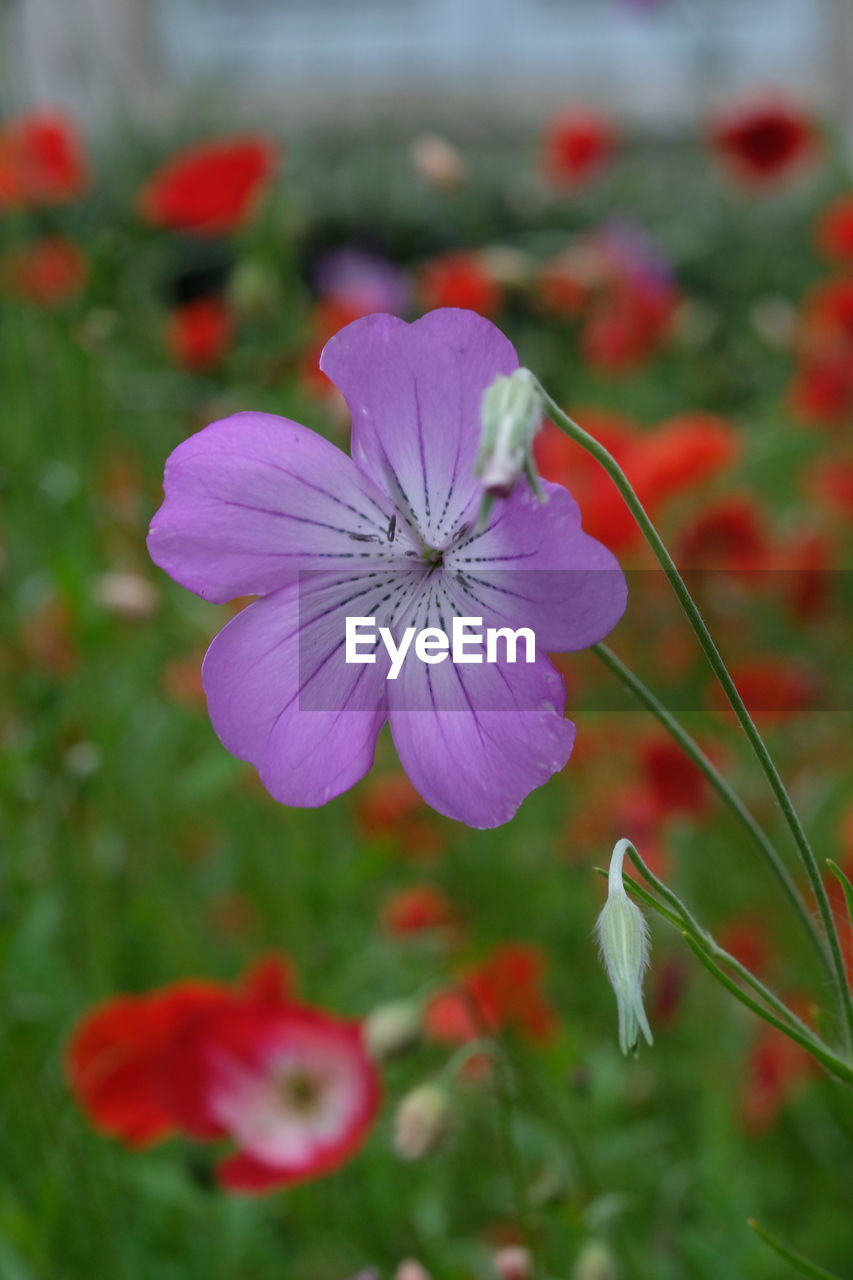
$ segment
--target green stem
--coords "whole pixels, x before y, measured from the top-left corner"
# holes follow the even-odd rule
[[[596,459],[614,482],[665,574],[698,640],[707,661],[723,690],[739,724],[747,737],[789,827],[812,889],[829,947],[828,967],[840,1009],[845,1048],[849,1056],[853,1050],[853,1004],[839,939],[829,901],[811,845],[773,760],[734,683],[700,612],[665,545],[618,463],[598,441],[570,418],[540,385],[539,389],[550,417],[554,423]]]
[[[529,1210],[526,1175],[514,1137],[515,1109],[511,1068],[504,1047],[496,1042],[497,1052],[494,1059],[496,1078],[496,1107],[500,1139],[510,1179],[520,1232],[529,1253],[531,1270],[531,1280],[537,1280],[540,1274]]]
[[[514,1137],[515,1109],[511,1066],[504,1046],[489,1026],[477,1001],[464,985],[460,984],[452,988],[467,1007],[478,1034],[475,1043],[480,1044],[480,1052],[488,1052],[491,1056],[493,1071],[493,1096],[497,1120],[498,1140],[502,1148],[520,1233],[530,1258],[531,1280],[538,1280],[541,1274],[532,1230],[526,1178],[521,1159]],[[454,1063],[468,1046],[462,1046],[450,1060]]]
[[[702,963],[737,999],[752,1011],[804,1047],[834,1075],[848,1083],[853,1083],[853,1069],[833,1052],[779,997],[739,961],[718,944],[714,938],[700,926],[688,909],[667,886],[652,873],[628,840],[629,857],[670,906],[665,906],[631,876],[623,873],[623,883],[633,896],[678,929]],[[732,969],[776,1014],[754,1001],[715,963],[715,958]],[[602,868],[595,868],[603,878],[609,874]]]
[[[821,938],[792,878],[771,841],[744,803],[695,740],[637,675],[631,671],[609,647],[601,643],[591,646],[592,650],[607,668],[615,674],[636,699],[652,713],[700,770],[721,799],[727,804],[746,830],[768,863],[804,927],[821,960],[826,962],[827,956]]]
[[[630,840],[627,845],[628,856],[640,872],[665,900],[690,932],[697,944],[713,957],[729,967],[794,1029],[822,1054],[829,1054],[833,1061],[840,1061],[807,1024],[800,1019],[781,999],[741,962],[719,945],[710,933],[702,927],[687,907],[648,867]],[[630,877],[625,878],[635,891],[641,887]],[[667,911],[667,917],[671,920],[675,917]]]
[[[812,1037],[803,1035],[792,1022],[780,1018],[758,1003],[731,979],[687,930],[682,930],[682,935],[693,953],[704,967],[737,999],[749,1009],[793,1040],[824,1065],[828,1071],[849,1084],[853,1084],[853,1069]]]
[[[817,1280],[840,1280],[837,1276],[807,1259],[794,1251],[773,1236],[753,1219],[749,1219],[746,1224],[778,1255],[791,1265],[798,1273]]]

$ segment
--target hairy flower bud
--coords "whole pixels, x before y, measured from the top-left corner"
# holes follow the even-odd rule
[[[648,925],[641,911],[625,892],[622,877],[623,858],[630,842],[624,839],[617,842],[612,854],[609,871],[607,900],[597,920],[596,930],[602,961],[617,1000],[620,1048],[624,1054],[636,1053],[641,1031],[649,1045],[654,1043],[642,1001],[642,983],[649,956]]]
[[[446,1089],[435,1083],[425,1083],[415,1088],[403,1097],[398,1106],[394,1120],[394,1147],[400,1157],[409,1161],[416,1161],[432,1153],[446,1137],[450,1121],[450,1100]]]
[[[385,1003],[372,1010],[364,1020],[363,1027],[366,1045],[372,1057],[380,1061],[386,1061],[402,1055],[417,1044],[421,1036],[421,1010],[417,1004],[406,1000],[398,1000]]]
[[[484,392],[481,408],[481,431],[480,446],[475,465],[475,472],[480,478],[487,497],[507,497],[524,473],[537,496],[542,497],[539,480],[534,468],[532,450],[533,440],[542,426],[543,402],[533,375],[528,369],[520,368],[510,376],[498,376]]]

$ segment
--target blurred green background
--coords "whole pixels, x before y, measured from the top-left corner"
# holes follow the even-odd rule
[[[230,50],[224,5],[130,13],[105,5],[114,42],[94,69],[78,56],[86,5],[69,32],[49,5],[12,4],[5,15],[6,122],[48,105],[85,137],[86,177],[73,199],[4,201],[0,142],[0,587],[0,991],[2,995],[0,1276],[342,1280],[366,1270],[390,1279],[403,1259],[416,1256],[435,1280],[495,1277],[494,1249],[517,1236],[512,1195],[488,1090],[461,1088],[451,1138],[428,1160],[404,1166],[391,1150],[394,1102],[448,1059],[448,1047],[429,1042],[384,1071],[387,1101],[368,1147],[339,1174],[255,1201],[216,1189],[209,1152],[177,1140],[138,1154],[96,1134],[70,1099],[62,1049],[76,1021],[98,1000],[196,975],[231,981],[262,952],[287,953],[307,998],[351,1016],[449,982],[508,940],[538,947],[557,1030],[542,1042],[508,1026],[518,1140],[544,1276],[582,1280],[771,1280],[790,1272],[745,1226],[751,1217],[840,1277],[850,1275],[851,1104],[840,1087],[789,1054],[699,969],[673,929],[655,920],[647,1002],[657,1042],[635,1062],[618,1055],[615,1005],[591,938],[603,888],[594,870],[626,834],[713,930],[801,1009],[827,1007],[824,979],[745,835],[708,795],[656,756],[661,734],[589,655],[566,662],[576,757],[502,829],[477,833],[433,814],[404,789],[390,740],[383,735],[374,772],[351,793],[314,812],[282,809],[213,736],[197,677],[203,649],[230,613],[195,599],[150,565],[144,541],[169,451],[203,424],[245,407],[292,416],[347,447],[346,414],[314,371],[321,342],[360,307],[322,268],[341,249],[394,268],[408,318],[442,301],[485,308],[562,405],[617,421],[639,456],[671,418],[703,412],[722,417],[738,449],[723,469],[675,484],[657,513],[670,545],[694,550],[726,657],[764,673],[755,705],[820,856],[851,864],[849,643],[850,397],[809,418],[793,389],[814,368],[813,291],[853,281],[853,258],[829,254],[815,227],[851,186],[839,10],[780,6],[775,65],[755,59],[750,26],[727,5],[717,41],[707,6],[656,5],[558,6],[575,80],[537,84],[536,42],[520,39],[518,74],[502,81],[496,36],[476,48],[483,15],[457,30],[440,4],[385,49],[372,8],[335,96],[341,29],[362,6],[318,6],[289,49],[288,5],[248,8]],[[768,794],[654,573],[636,572],[628,612],[611,643],[684,718],[765,824],[789,847]],[[272,140],[281,162],[253,213],[227,234],[205,238],[145,222],[137,194],[163,159],[186,143],[247,131]],[[707,133],[716,106],[770,83],[788,65],[820,143],[804,170],[754,188],[733,181]],[[615,147],[598,169],[559,182],[543,168],[543,140],[558,105],[582,105],[606,119]],[[446,894],[458,927],[402,930],[388,921],[395,894],[427,883]],[[20,264],[39,242],[59,239],[80,254],[79,268],[32,277]],[[176,339],[182,307],[213,298],[226,330]],[[588,327],[612,305],[629,354],[596,356]],[[420,30],[424,54],[404,104],[389,66],[405,67]],[[586,300],[573,309],[547,293],[548,267],[575,282]],[[630,310],[648,282],[664,283],[664,319]],[[504,38],[555,17],[516,4]],[[608,1270],[581,1270],[591,1240],[609,1250]],[[583,65],[606,67],[611,38],[614,85],[591,84]],[[649,567],[631,538],[614,547],[631,568]],[[280,102],[270,95],[276,67],[293,74]],[[731,531],[725,512],[733,497],[748,510]],[[471,256],[441,275],[434,265],[457,251]],[[852,320],[840,363],[853,369]],[[594,521],[595,486],[580,503]]]

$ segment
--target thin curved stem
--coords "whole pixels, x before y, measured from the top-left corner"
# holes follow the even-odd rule
[[[698,640],[707,661],[723,690],[739,724],[747,737],[788,825],[811,886],[829,948],[828,969],[836,993],[846,1051],[850,1055],[853,1050],[853,1000],[848,982],[840,943],[828,897],[810,842],[774,762],[732,679],[701,613],[660,536],[618,463],[597,440],[566,415],[540,384],[539,388],[549,415],[554,423],[596,459],[614,482],[665,574]]]
[[[822,1047],[821,1043],[804,1036],[789,1022],[784,1021],[759,1004],[730,978],[688,931],[682,930],[682,936],[699,961],[732,995],[753,1012],[799,1044],[838,1078],[849,1084],[853,1083],[853,1070],[844,1061]]]
[[[646,709],[652,713],[700,770],[718,795],[731,810],[746,830],[773,872],[806,931],[821,960],[826,962],[827,954],[813,920],[792,878],[775,847],[747,807],[692,736],[636,674],[606,645],[600,643],[591,646],[592,651]]]
[[[816,1043],[822,1043],[809,1026],[804,1022],[768,987],[739,960],[717,943],[709,931],[702,927],[687,907],[648,867],[632,843],[628,841],[628,854],[633,864],[656,890],[665,899],[702,946],[716,959],[727,965],[782,1017],[798,1029],[800,1033]],[[638,887],[631,877],[626,877],[630,886]]]
[[[847,1084],[853,1084],[853,1068],[840,1057],[769,988],[713,939],[698,923],[683,903],[656,878],[635,855],[634,849],[631,856],[674,909],[664,906],[634,878],[626,874],[623,879],[627,892],[665,919],[677,929],[701,963],[741,1004],[804,1048],[833,1075]],[[727,974],[720,964],[730,967],[759,997],[763,1004],[754,999]],[[602,868],[596,868],[604,878],[609,874]]]

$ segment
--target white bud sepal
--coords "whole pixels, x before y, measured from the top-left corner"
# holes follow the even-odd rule
[[[480,445],[474,468],[481,481],[486,497],[507,497],[523,475],[541,501],[544,497],[535,469],[532,452],[533,441],[543,424],[543,400],[534,376],[528,369],[519,368],[510,376],[497,376],[483,394],[481,409],[481,432]]]
[[[622,869],[625,851],[632,846],[630,841],[622,838],[614,847],[609,867],[607,900],[596,922],[596,931],[602,962],[617,999],[620,1048],[624,1054],[636,1054],[641,1031],[649,1046],[654,1042],[643,1005],[642,989],[644,974],[649,962],[649,929],[645,918],[637,905],[628,896],[623,886]]]

